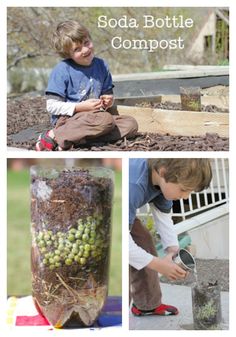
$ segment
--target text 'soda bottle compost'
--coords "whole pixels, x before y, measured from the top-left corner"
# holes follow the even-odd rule
[[[111,217],[113,193],[113,170],[98,168],[63,170],[48,169],[36,167],[31,167],[31,214],[32,248],[31,259],[33,299],[37,308],[54,327],[64,327],[72,325],[83,326],[91,326],[97,319],[105,302],[108,290],[108,276],[111,233]]]

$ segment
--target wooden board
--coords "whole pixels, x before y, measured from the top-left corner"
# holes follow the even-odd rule
[[[124,106],[118,105],[120,106],[116,106],[117,112],[122,115],[129,115],[134,117],[138,123],[140,132],[149,132],[175,135],[192,136],[202,136],[208,133],[217,133],[223,137],[229,137],[229,114],[225,113],[213,113],[201,112],[183,111],[165,110],[148,108]]]
[[[136,104],[147,103],[164,103],[166,102],[179,103],[181,102],[180,95],[159,95],[155,96],[142,96],[122,97],[118,97],[114,100],[116,105],[135,106]],[[220,109],[229,109],[229,96],[225,96],[221,95],[223,96],[201,96],[201,104],[206,106],[209,105],[214,105],[218,107]]]

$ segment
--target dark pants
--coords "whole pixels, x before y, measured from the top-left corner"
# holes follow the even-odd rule
[[[159,280],[158,273],[146,267],[140,270],[138,270],[130,266],[129,268],[130,290],[130,295],[133,301],[137,307],[141,310],[151,310],[160,305],[161,303],[161,297],[162,297]],[[131,233],[132,237],[136,244],[152,255],[157,256],[157,254],[153,239],[151,235],[147,229],[142,224],[140,220],[136,218],[132,228]]]
[[[136,134],[138,127],[136,120],[132,116],[118,115],[112,115],[107,112],[94,111],[96,112],[83,112],[77,113],[70,117],[63,116],[59,118],[54,129],[55,139],[58,145],[63,149],[68,149],[74,144],[85,144],[92,140],[99,142],[106,142],[115,141],[125,137],[132,137]]]

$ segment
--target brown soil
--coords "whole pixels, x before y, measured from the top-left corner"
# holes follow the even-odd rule
[[[217,134],[207,134],[204,136],[174,136],[169,134],[147,133],[138,133],[135,139],[127,140],[120,140],[114,143],[91,143],[82,147],[71,149],[75,151],[162,151],[229,151],[229,139],[226,137],[221,137]],[[20,97],[8,99],[7,135],[7,146],[35,150],[35,143],[38,137],[41,132],[50,128],[50,123],[48,114],[45,107],[45,97],[33,97],[26,95]],[[162,109],[166,108],[171,109],[179,109],[179,104],[167,102],[165,103],[158,103],[154,106]],[[219,110],[214,106],[204,107],[205,111],[215,112]]]
[[[87,170],[78,170],[74,171],[68,170],[63,170],[56,178],[36,177],[32,177],[32,183],[31,188],[33,196],[31,213],[32,215],[32,221],[41,227],[47,222],[47,229],[55,231],[68,229],[69,226],[74,227],[77,223],[78,219],[83,218],[92,214],[95,212],[102,214],[106,221],[108,219],[110,212],[110,205],[111,193],[110,188],[111,181],[105,178],[96,178],[89,174]],[[52,190],[49,200],[44,200],[39,193],[39,189],[45,187]]]
[[[45,125],[50,126],[49,116],[46,110],[46,102],[45,98],[40,96],[38,97],[32,97],[28,95],[26,95],[16,98],[12,98],[8,99],[7,104],[7,135],[11,135],[17,133],[22,130],[37,125],[39,126],[42,125],[45,127]]]

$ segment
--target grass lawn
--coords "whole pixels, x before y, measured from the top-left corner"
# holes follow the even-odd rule
[[[24,170],[17,172],[8,169],[7,220],[8,224],[7,245],[7,253],[8,295],[12,295],[21,296],[31,294],[30,250],[31,245],[30,228],[30,179],[28,170]],[[122,243],[121,222],[122,218],[121,209],[121,195],[122,197],[121,184],[122,176],[121,172],[116,172],[115,177],[115,195],[113,205],[113,220],[111,257],[109,287],[109,295],[121,295],[121,279],[122,275],[121,264],[121,247]]]

